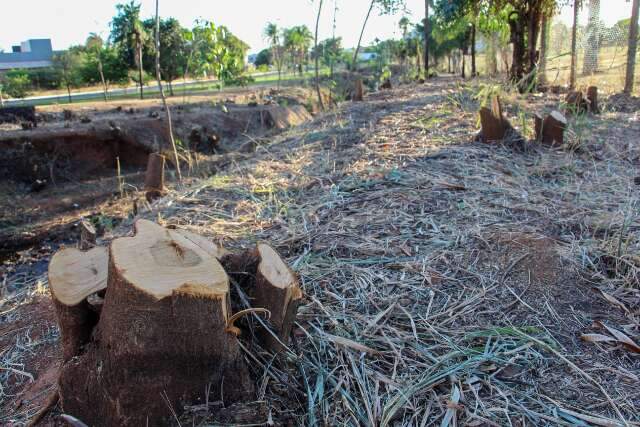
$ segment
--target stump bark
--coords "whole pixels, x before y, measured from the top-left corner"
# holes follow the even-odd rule
[[[89,334],[91,338],[87,344],[87,333],[67,332],[69,344],[65,345],[65,360],[59,380],[60,400],[64,412],[76,417],[89,425],[112,426],[167,425],[174,412],[179,414],[184,404],[196,404],[220,399],[226,404],[245,400],[255,390],[235,335],[227,330],[230,313],[228,276],[216,258],[220,249],[200,236],[188,232],[165,229],[150,221],[138,220],[135,224],[135,236],[115,239],[107,248],[93,248],[101,263],[95,276],[105,277],[107,289],[102,310],[96,325]],[[86,298],[96,287],[81,286],[89,263],[81,255],[91,254],[73,250],[71,254],[56,254],[50,267],[54,300],[63,305],[59,313],[74,309],[73,321],[61,321],[62,330],[82,330],[77,326],[89,324]],[[66,282],[61,279],[70,263],[85,269]]]

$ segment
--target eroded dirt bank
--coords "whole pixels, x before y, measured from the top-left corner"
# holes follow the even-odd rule
[[[4,125],[0,135],[0,251],[5,257],[47,238],[56,238],[66,231],[76,217],[98,215],[97,224],[122,219],[122,212],[132,211],[143,176],[148,154],[152,152],[170,152],[167,125],[161,108],[151,102],[129,103],[122,106],[88,108],[84,106],[56,111],[49,108],[37,114],[37,127],[23,130],[18,122],[12,126]],[[308,91],[301,89],[289,89],[285,91],[263,91],[252,95],[247,104],[238,104],[232,99],[199,101],[195,103],[172,105],[173,124],[182,166],[192,176],[215,173],[217,167],[242,155],[249,155],[256,149],[256,141],[307,121],[312,117],[304,104],[310,105]],[[106,201],[110,207],[98,209]]]

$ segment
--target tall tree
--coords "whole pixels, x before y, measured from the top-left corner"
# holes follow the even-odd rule
[[[636,57],[638,38],[638,27],[640,0],[633,0],[629,34],[627,61],[624,92],[630,95],[633,91],[634,85]]]
[[[101,37],[95,33],[90,33],[85,44],[87,51],[95,57],[97,62],[99,75],[102,83],[104,100],[106,103],[108,100],[108,89],[104,73],[104,69],[102,57],[103,45],[103,41]]]
[[[314,38],[312,33],[306,25],[299,26],[295,26],[284,30],[284,43],[285,47],[289,52],[293,67],[298,69],[300,76],[303,76],[303,66],[306,62],[309,49]]]
[[[171,115],[170,110],[167,103],[162,84],[160,58],[161,58],[160,33],[159,0],[156,0],[155,19],[155,72],[159,91],[166,117],[168,137],[171,143],[174,156],[174,161],[179,182],[181,182],[182,178],[178,154],[173,134]],[[162,153],[162,147],[159,147],[159,152]]]
[[[577,38],[577,33],[578,13],[580,6],[580,0],[574,0],[573,7],[573,19],[571,41],[571,55],[570,72],[569,85],[570,89],[574,89],[576,85],[576,66],[577,54],[576,50]]]
[[[369,19],[372,11],[377,4],[380,14],[390,14],[395,12],[405,5],[405,0],[371,0],[365,19],[363,23],[358,41],[353,57],[351,67],[352,70],[356,70],[357,62],[358,55],[361,47],[362,39]]]
[[[315,56],[315,82],[319,105],[321,110],[324,110],[324,106],[322,98],[320,89],[319,66],[319,55],[317,54]],[[323,0],[319,0],[319,4],[315,28],[314,49],[318,54],[318,41],[319,25],[323,3]]]
[[[144,86],[142,52],[143,44],[147,36],[140,19],[140,4],[136,4],[134,0],[125,4],[119,4],[116,6],[117,12],[111,23],[111,39],[121,50],[130,66],[133,65],[138,69],[138,83],[140,87],[140,99],[143,99],[143,84]]]
[[[430,72],[429,67],[429,43],[430,33],[429,10],[429,0],[425,0],[425,9],[424,32],[424,60],[425,78],[425,82],[429,77]]]
[[[80,73],[79,73],[81,61],[80,54],[77,48],[70,48],[68,50],[55,55],[52,60],[53,66],[59,73],[61,82],[66,88],[68,92],[68,102],[72,104],[71,88],[79,86],[81,82]]]
[[[549,22],[548,15],[545,13],[542,18],[541,28],[540,51],[540,56],[538,68],[538,84],[543,85],[547,84],[546,74],[548,49],[548,36]]]
[[[173,96],[174,94],[172,82],[184,74],[188,59],[188,41],[185,37],[185,30],[175,18],[160,19],[160,29],[159,33],[160,43],[160,61],[161,77],[167,84],[169,88],[169,93]],[[155,42],[145,44],[144,59],[143,63],[146,70],[151,74],[155,74],[155,54],[156,44]],[[155,34],[156,24],[155,19],[148,19],[143,22],[143,27],[148,34]]]
[[[283,63],[282,52],[282,48],[280,44],[280,30],[276,23],[269,22],[266,27],[264,31],[264,35],[266,39],[268,39],[272,53],[273,62],[276,66],[277,71],[278,75],[278,88],[280,87],[281,79],[281,75]]]

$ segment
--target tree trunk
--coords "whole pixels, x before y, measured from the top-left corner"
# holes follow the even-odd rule
[[[463,53],[465,52],[461,50],[462,62],[462,66],[461,76],[464,80],[466,77],[466,55]]]
[[[425,78],[425,82],[429,77],[430,72],[429,67],[429,37],[430,33],[429,12],[429,0],[425,0],[425,13],[424,36],[424,60]]]
[[[589,14],[587,32],[587,45],[585,49],[584,56],[583,69],[582,71],[583,75],[590,75],[598,71],[599,41],[600,36],[599,32],[600,0],[589,0]]]
[[[69,103],[72,103],[72,99],[70,85],[68,84],[66,85],[68,93],[68,97]]]
[[[471,76],[475,78],[477,74],[476,65],[476,27],[475,23],[472,23],[471,26]]]
[[[530,6],[530,9],[528,14],[527,53],[527,58],[528,64],[526,72],[531,75],[531,80],[535,78],[534,71],[536,69],[538,61],[538,55],[537,44],[540,27],[540,24],[542,15],[541,2],[533,2],[534,4]],[[527,87],[532,81],[527,81]]]
[[[136,33],[136,47],[138,59],[138,69],[139,79],[140,97],[141,101],[143,98],[143,75],[142,52],[142,44],[140,38],[140,34]]]
[[[451,54],[449,54],[448,56],[447,54],[448,62],[448,68],[447,70],[450,75],[452,72],[452,66],[451,62],[452,62],[451,58]]]
[[[524,14],[522,12],[514,11],[509,15],[510,35],[510,41],[513,45],[513,53],[510,73],[511,81],[518,84],[522,79],[524,75],[525,45],[524,29],[526,22]]]
[[[315,48],[315,82],[319,105],[321,111],[325,110],[324,109],[324,104],[322,98],[320,89],[319,66],[318,38],[319,24],[323,2],[323,0],[320,0],[318,10],[315,29],[315,40],[314,44]]]
[[[576,83],[576,59],[577,27],[579,4],[580,0],[574,0],[573,21],[571,40],[571,57],[570,72],[569,85],[570,89],[575,89]]]
[[[103,66],[102,61],[98,55],[98,69],[103,87],[104,102],[108,102],[108,90],[106,82],[103,71]]]
[[[541,28],[540,47],[540,56],[538,68],[538,85],[547,85],[546,73],[547,61],[548,39],[548,28],[549,24],[547,14],[544,14],[542,18]]]
[[[167,121],[167,128],[168,138],[171,143],[174,157],[175,166],[179,182],[181,182],[182,178],[178,154],[173,132],[172,122],[170,110],[166,101],[161,80],[160,65],[160,46],[159,35],[160,29],[159,22],[160,24],[159,15],[159,0],[156,0],[156,21],[155,42],[156,54],[155,61],[156,77],[162,102],[164,108]],[[162,147],[160,147],[160,153],[162,153]],[[140,58],[140,64],[142,64],[141,57]],[[141,87],[141,97],[142,95],[142,85]]]
[[[629,34],[628,49],[625,83],[624,92],[630,95],[633,91],[634,85],[636,56],[638,36],[638,25],[640,0],[633,0]]]
[[[367,23],[373,8],[376,0],[372,0],[363,24],[358,41],[354,54],[351,67],[353,71],[356,71],[358,54],[360,49],[363,36],[366,26]]]

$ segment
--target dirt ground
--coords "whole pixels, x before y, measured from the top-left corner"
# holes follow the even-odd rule
[[[261,239],[275,246],[300,276],[305,296],[289,353],[275,358],[247,342],[247,354],[260,391],[250,399],[252,419],[237,418],[247,412],[212,399],[211,407],[187,407],[182,424],[237,423],[303,425],[640,425],[640,320],[640,225],[638,206],[640,113],[614,111],[604,98],[602,115],[571,117],[565,147],[486,145],[472,141],[477,128],[478,95],[488,82],[466,82],[441,76],[423,85],[407,85],[367,95],[364,103],[346,103],[288,131],[259,140],[255,153],[218,169],[218,173],[177,188],[138,215],[209,236],[230,249],[245,247]],[[58,351],[57,333],[47,295],[46,263],[50,252],[43,248],[27,250],[3,269],[0,291],[0,424],[20,424],[33,415],[52,388]],[[533,113],[560,107],[561,99],[553,94],[522,96],[503,92],[502,97],[509,121],[526,136],[532,136]],[[104,240],[128,231],[131,218],[125,218]]]

